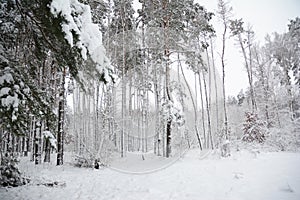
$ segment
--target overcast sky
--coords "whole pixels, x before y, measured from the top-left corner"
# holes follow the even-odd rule
[[[293,19],[297,16],[300,16],[300,0],[230,0],[229,2],[233,9],[234,14],[236,18],[243,18],[244,22],[249,22],[253,27],[258,39],[262,40],[267,33],[278,32],[283,32],[287,30],[287,25],[289,20]],[[217,4],[218,0],[195,0],[198,2],[210,11],[215,12],[217,9]]]
[[[287,25],[290,19],[295,19],[298,15],[300,18],[300,0],[231,0],[229,4],[233,7],[234,18],[243,18],[244,23],[252,25],[257,40],[262,44],[265,36],[268,32],[270,34],[274,32],[282,33],[287,31]],[[243,65],[242,55],[239,51],[238,47],[234,45],[234,41],[228,41],[228,47],[226,53],[227,63],[226,67],[228,70],[225,77],[227,94],[230,95],[236,96],[240,90],[240,89],[248,87],[246,71]],[[216,13],[218,0],[196,0],[199,4],[204,6],[209,11]],[[218,21],[216,17],[214,18],[213,23],[218,35],[222,30],[218,25]],[[217,41],[217,49],[220,53],[220,41]],[[220,61],[216,60],[217,63],[220,71]]]

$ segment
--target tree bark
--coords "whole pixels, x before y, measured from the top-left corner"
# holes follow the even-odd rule
[[[35,164],[38,165],[36,164],[41,164],[41,159],[42,149],[41,144],[42,146],[41,131],[42,125],[40,121],[38,121],[40,120],[36,121],[35,130],[35,137],[34,142],[35,140],[34,144],[35,148],[34,147],[35,151]]]
[[[45,149],[44,162],[50,162],[50,160],[51,146],[49,138],[45,138]],[[46,123],[46,131],[49,131],[49,125],[50,124]]]
[[[59,99],[58,116],[58,125],[57,144],[57,165],[63,165],[64,147],[64,115],[65,109],[64,111],[65,97],[65,82],[66,70],[64,67],[63,71],[61,83],[61,86],[59,95]]]
[[[227,25],[225,21],[224,24],[224,29],[222,37],[222,52],[221,56],[222,74],[222,82],[223,88],[222,86],[223,92],[223,98],[224,116],[224,129],[225,127],[224,131],[225,139],[227,140],[229,138],[228,135],[228,120],[227,113],[226,100],[225,83],[225,55],[226,41]]]

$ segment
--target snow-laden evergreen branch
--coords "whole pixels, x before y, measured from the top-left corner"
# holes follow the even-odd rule
[[[78,0],[53,0],[50,6],[51,12],[55,17],[62,16],[64,19],[64,23],[61,24],[63,32],[65,33],[65,39],[67,40],[71,47],[76,46],[81,50],[81,56],[85,61],[89,56],[96,65],[96,70],[99,72],[104,74],[104,80],[110,82],[111,80],[111,75],[109,74],[112,70],[109,60],[105,54],[105,49],[102,43],[102,34],[99,29],[98,25],[92,22],[91,11],[90,6],[79,2]]]

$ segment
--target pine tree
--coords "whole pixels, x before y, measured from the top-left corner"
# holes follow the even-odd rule
[[[263,121],[258,118],[257,114],[250,112],[246,112],[245,115],[246,119],[244,125],[243,123],[243,128],[244,134],[242,139],[244,140],[242,141],[251,142],[256,141],[260,143],[264,142],[266,133],[265,124]]]
[[[228,121],[226,104],[226,100],[225,83],[225,56],[226,42],[228,31],[229,25],[229,21],[232,14],[232,9],[233,8],[229,7],[228,2],[222,1],[224,0],[219,0],[218,3],[218,13],[224,28],[223,30],[222,37],[222,48],[221,57],[222,75],[223,93],[223,97],[224,117],[224,134],[225,140],[228,140],[229,138],[228,125]],[[228,152],[230,151],[226,150],[222,152]],[[226,154],[222,155],[225,156],[229,156]]]
[[[162,108],[169,108],[173,103],[175,98],[171,81],[170,80],[170,72],[172,71],[171,60],[172,55],[180,53],[183,56],[187,56],[189,51],[191,51],[187,45],[198,36],[212,31],[212,29],[208,22],[211,18],[212,14],[206,11],[203,7],[190,0],[185,1],[141,1],[143,9],[138,11],[139,15],[139,20],[144,23],[149,36],[156,36],[154,40],[149,40],[151,43],[150,56],[156,68],[153,69],[154,75],[154,83],[156,95],[156,105],[158,109],[162,105],[166,105]],[[169,113],[165,111],[158,113],[156,119],[164,118],[163,127],[158,123],[156,123],[157,137],[162,139],[157,141],[163,144],[163,152],[166,157],[170,156],[171,152],[172,124],[175,124],[171,117],[165,116],[161,116],[161,113]],[[160,78],[160,74],[162,74],[163,78]],[[163,132],[159,132],[159,130],[164,130]]]
[[[25,185],[29,180],[23,177],[17,165],[17,164],[19,161],[15,155],[12,155],[14,154],[10,152],[6,152],[3,156],[1,160],[0,167],[0,185],[4,187],[10,186],[15,187],[23,185]]]
[[[76,80],[80,83],[82,82],[78,73],[82,68],[83,61],[88,59],[84,51],[89,47],[84,46],[72,45],[66,36],[66,33],[62,26],[66,21],[62,15],[54,13],[53,6],[49,6],[55,0],[42,0],[33,2],[25,0],[26,1],[1,1],[1,22],[0,27],[2,35],[0,42],[1,68],[1,79],[0,83],[1,87],[1,102],[0,109],[1,123],[5,124],[1,128],[8,132],[8,135],[14,134],[23,136],[24,144],[27,144],[27,148],[32,147],[35,153],[32,154],[36,161],[36,163],[40,163],[41,158],[42,138],[41,132],[45,129],[56,133],[58,124],[60,124],[60,131],[63,124],[54,110],[64,104],[64,95],[57,98],[59,92],[56,88],[64,89],[64,85],[59,82],[58,77],[66,70]],[[101,45],[98,52],[103,54],[95,56],[91,50],[86,51],[92,63],[93,69],[91,74],[100,76],[99,81],[107,82],[112,79],[111,73],[112,69],[107,65],[108,61],[103,52]],[[76,44],[80,44],[79,29],[75,32],[71,32],[72,38],[75,40]],[[14,143],[16,143],[16,150],[20,150],[19,145],[20,140],[16,138]],[[75,1],[71,3],[84,7],[85,5]],[[58,115],[63,116],[65,111],[59,108],[60,114]],[[32,142],[37,141],[30,146],[29,137]],[[28,132],[32,134],[23,134]]]
[[[227,112],[226,103],[225,81],[225,57],[226,41],[228,33],[229,23],[232,13],[232,9],[233,8],[229,7],[228,2],[222,1],[224,0],[219,0],[218,3],[218,13],[222,24],[224,28],[223,30],[222,37],[222,43],[221,62],[222,70],[223,98],[224,118],[224,133],[221,135],[225,137],[224,139],[225,139],[224,145],[220,148],[222,148],[222,156],[229,156],[228,141],[229,137],[228,122]]]
[[[247,71],[248,79],[250,90],[250,96],[251,100],[252,110],[253,111],[257,110],[254,87],[253,86],[254,81],[253,80],[253,66],[252,62],[253,62],[252,54],[252,50],[254,34],[254,33],[249,26],[247,30],[244,29],[242,19],[238,19],[240,20],[231,20],[230,23],[230,29],[232,33],[232,35],[237,37],[237,40],[240,47],[242,51],[245,66]],[[243,37],[244,33],[246,35]]]

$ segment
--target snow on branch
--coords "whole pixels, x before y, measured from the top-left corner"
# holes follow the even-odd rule
[[[54,135],[49,131],[43,131],[43,135],[46,140],[49,140],[51,147],[54,147],[52,148],[57,149],[57,144],[56,146],[57,141]]]
[[[20,113],[19,108],[22,103],[22,99],[24,98],[24,94],[28,94],[29,93],[29,89],[25,86],[23,82],[18,80],[15,76],[15,74],[11,68],[10,67],[6,67],[2,70],[0,70],[0,111],[5,113],[9,115],[12,120],[12,121],[16,121]]]
[[[180,127],[182,127],[185,123],[185,118],[183,113],[182,108],[179,102],[175,101],[176,102],[173,102],[169,100],[164,100],[166,101],[162,103],[162,108],[163,118],[168,121],[169,120],[171,120]]]
[[[109,73],[112,69],[108,59],[105,54],[105,49],[102,43],[102,34],[99,29],[98,25],[92,22],[91,11],[90,6],[82,3],[78,2],[78,0],[52,0],[50,7],[51,12],[55,17],[62,16],[65,20],[62,24],[62,29],[65,34],[65,39],[67,40],[71,47],[76,46],[81,50],[81,56],[85,61],[89,55],[92,61],[96,63],[96,70],[102,73],[104,73],[104,77],[107,81],[110,80]],[[73,37],[76,35],[76,38]]]

